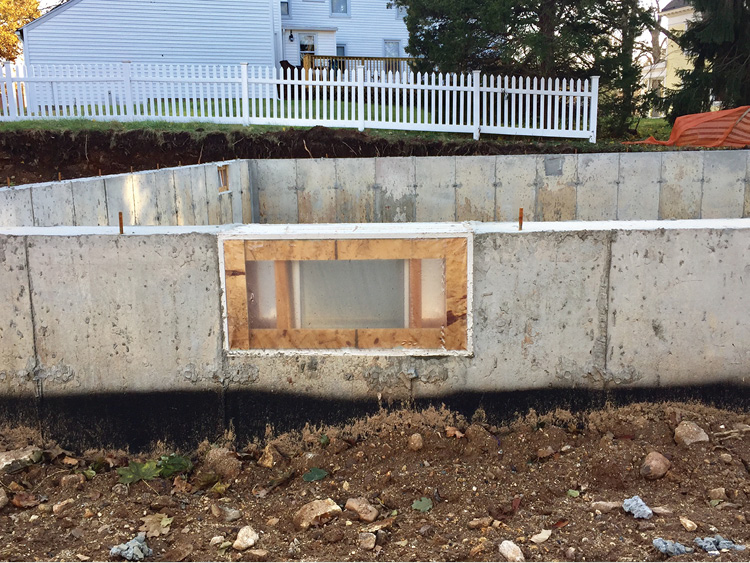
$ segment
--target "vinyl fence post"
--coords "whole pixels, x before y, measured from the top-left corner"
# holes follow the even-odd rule
[[[241,63],[241,90],[242,100],[241,105],[242,117],[242,121],[245,126],[250,126],[250,103],[249,96],[248,73],[248,63]]]
[[[5,81],[6,87],[7,105],[9,114],[8,118],[11,120],[16,120],[19,116],[16,101],[16,95],[14,90],[13,73],[12,75],[13,65],[9,62],[5,62]]]
[[[125,120],[130,121],[135,121],[135,116],[134,99],[132,87],[131,72],[131,63],[125,60],[122,64],[122,73],[124,85],[126,112]]]
[[[594,76],[591,80],[591,92],[590,115],[589,123],[590,133],[590,137],[589,139],[591,143],[596,143],[597,127],[598,102],[599,76]]]
[[[365,127],[365,111],[364,104],[365,100],[364,89],[364,66],[358,65],[357,68],[357,111],[358,131],[364,131]]]
[[[480,97],[480,70],[476,70],[472,72],[472,89],[473,99],[472,103],[473,117],[473,129],[474,127],[473,136],[474,140],[479,140],[480,136],[481,126]]]

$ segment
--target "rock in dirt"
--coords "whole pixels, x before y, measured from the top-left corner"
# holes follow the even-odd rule
[[[42,458],[42,451],[34,446],[0,453],[0,475],[7,473],[13,473],[33,464],[38,463]]]
[[[657,451],[651,451],[645,458],[640,469],[640,474],[645,478],[651,480],[655,480],[664,476],[671,467],[671,463],[667,458]]]
[[[695,538],[694,543],[696,544],[710,555],[714,556],[718,556],[721,550],[728,550],[745,551],[745,546],[736,544],[732,541],[728,540],[717,534],[712,537],[706,537],[702,539],[699,537]]]
[[[223,482],[231,481],[235,479],[239,476],[241,469],[241,462],[237,457],[235,453],[225,448],[212,448],[206,455],[203,466],[203,471],[218,475]]]
[[[718,488],[715,488],[708,491],[709,499],[714,500],[729,500],[726,494],[726,490],[723,486]]]
[[[225,540],[225,536],[219,535],[220,536],[215,536],[211,538],[210,543],[209,541],[210,546],[218,546],[222,544]]]
[[[66,489],[81,489],[86,480],[85,476],[81,474],[64,475],[60,480],[60,484],[61,488]]]
[[[235,550],[242,551],[254,546],[259,539],[259,534],[250,526],[245,526],[239,530],[237,537],[232,546]]]
[[[216,504],[211,504],[211,511],[214,516],[228,523],[238,520],[242,517],[242,512],[239,510],[226,507],[220,506]]]
[[[293,518],[293,523],[297,529],[306,530],[311,526],[318,526],[326,523],[336,516],[342,513],[341,509],[331,498],[323,500],[317,500],[306,504],[297,511]]]
[[[468,529],[478,529],[488,527],[492,525],[493,519],[490,515],[487,517],[475,518],[468,522]]]
[[[596,501],[591,503],[590,507],[592,511],[598,511],[602,513],[607,513],[622,507],[622,503],[618,502]]]
[[[568,547],[565,552],[566,558],[573,561],[575,558],[576,549],[573,547]]]
[[[720,454],[720,458],[723,463],[729,466],[732,462],[732,458],[733,459],[731,454],[725,452],[725,453]]]
[[[414,433],[409,437],[408,444],[409,449],[413,451],[420,451],[423,447],[423,439],[420,433]]]
[[[246,551],[244,555],[251,561],[267,561],[269,552],[263,549],[253,549]]]
[[[552,531],[548,529],[544,529],[539,533],[532,536],[529,540],[538,545],[547,541],[551,535]]]
[[[9,500],[7,494],[6,494],[4,489],[0,488],[0,510],[2,510],[9,502]]]
[[[272,444],[267,444],[262,454],[257,463],[259,466],[267,468],[273,468],[277,464],[282,461],[283,458],[276,448]]]
[[[500,544],[499,549],[500,554],[504,557],[506,561],[511,562],[525,562],[525,559],[523,553],[519,547],[513,542],[508,540],[505,540]]]
[[[631,513],[636,518],[649,519],[653,516],[653,512],[638,495],[637,495],[625,500],[622,505],[623,509],[627,512]]]
[[[674,441],[678,444],[686,447],[699,442],[708,442],[709,438],[705,431],[695,423],[690,421],[683,421],[675,428],[674,435]]]
[[[66,512],[71,506],[75,501],[71,498],[53,505],[52,510],[54,515],[59,516]]]
[[[669,540],[665,540],[662,538],[657,538],[653,540],[652,545],[659,551],[664,554],[671,556],[681,555],[693,552],[693,549],[676,542]]]
[[[120,483],[116,483],[112,488],[112,492],[115,494],[122,496],[127,496],[129,493],[129,486],[128,484]]]
[[[332,544],[333,543],[338,543],[344,539],[344,533],[340,528],[332,527],[325,531],[322,536],[322,540],[326,543]]]
[[[135,538],[125,543],[112,547],[110,551],[110,556],[119,556],[130,561],[141,561],[153,554],[152,550],[147,546],[145,533],[139,533]]]
[[[673,511],[667,507],[663,506],[658,506],[651,509],[654,514],[660,516],[665,516],[672,515]]]
[[[686,531],[691,532],[695,531],[697,528],[697,524],[691,520],[686,517],[682,516],[681,515],[679,519],[681,524]]]
[[[370,523],[377,519],[379,512],[375,507],[369,503],[367,499],[363,497],[356,498],[349,498],[346,503],[345,508],[347,510],[351,510],[357,513],[360,519],[361,520]]]
[[[555,452],[554,448],[551,446],[545,446],[547,447],[538,449],[537,454],[538,459],[544,459],[552,456],[556,453]]]
[[[366,532],[364,532],[359,534],[359,538],[358,541],[360,549],[371,550],[375,548],[377,538],[375,534]]]

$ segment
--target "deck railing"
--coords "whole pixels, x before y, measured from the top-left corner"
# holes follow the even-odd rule
[[[116,64],[3,66],[0,78],[0,121],[39,119],[81,118],[106,121],[204,121],[250,125],[322,126],[467,133],[479,138],[480,133],[578,138],[596,141],[598,77],[582,80],[481,75],[478,71],[464,74],[451,74],[378,71],[369,74],[361,65],[353,73],[346,69],[281,70],[274,67],[256,67],[245,64],[212,65],[120,63]]]
[[[303,66],[306,70],[313,69],[323,69],[335,72],[339,70],[343,71],[348,70],[350,74],[354,74],[359,66],[364,67],[366,75],[374,75],[377,73],[388,73],[388,72],[404,74],[413,71],[413,67],[416,59],[403,57],[360,57],[338,56],[305,55],[303,59]]]

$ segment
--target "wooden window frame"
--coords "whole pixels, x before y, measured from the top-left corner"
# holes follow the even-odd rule
[[[283,239],[223,239],[225,307],[227,318],[227,350],[231,353],[239,353],[271,351],[281,353],[344,351],[348,353],[376,353],[381,356],[393,352],[417,355],[470,354],[469,321],[469,237],[462,236],[438,238],[381,238]],[[289,269],[292,261],[317,260],[409,260],[409,328],[381,329],[293,329],[290,304],[293,298],[289,288]],[[275,261],[277,328],[251,328],[249,320],[247,263],[253,261]],[[438,328],[421,327],[421,282],[420,268],[422,259],[442,259],[445,264],[445,298],[446,324]]]
[[[219,184],[218,189],[219,193],[226,193],[230,191],[229,180],[229,165],[222,165],[217,167],[217,172],[219,180]]]

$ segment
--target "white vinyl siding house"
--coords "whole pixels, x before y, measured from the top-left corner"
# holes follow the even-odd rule
[[[71,0],[24,27],[22,31],[26,64],[60,64],[120,62],[223,64],[246,62],[254,65],[273,66],[278,60],[275,50],[274,25],[279,17],[279,0]]]
[[[295,65],[300,65],[300,37],[314,35],[315,55],[333,56],[343,47],[347,56],[380,57],[397,53],[402,57],[408,41],[408,33],[401,14],[385,0],[283,0],[206,0],[71,0],[23,27],[20,34],[24,44],[25,62],[30,65],[46,64],[113,63],[127,61],[138,63],[248,64],[262,66],[274,66],[284,59]]]
[[[337,56],[337,46],[345,46],[346,56],[377,57],[391,56],[397,51],[400,57],[406,56],[405,49],[408,43],[408,32],[404,23],[403,12],[394,7],[389,8],[387,0],[287,0],[288,16],[282,16],[279,8],[282,54],[282,58],[295,65],[300,65],[299,40],[303,32],[317,34],[316,55]],[[293,41],[289,41],[290,31],[293,36]]]

